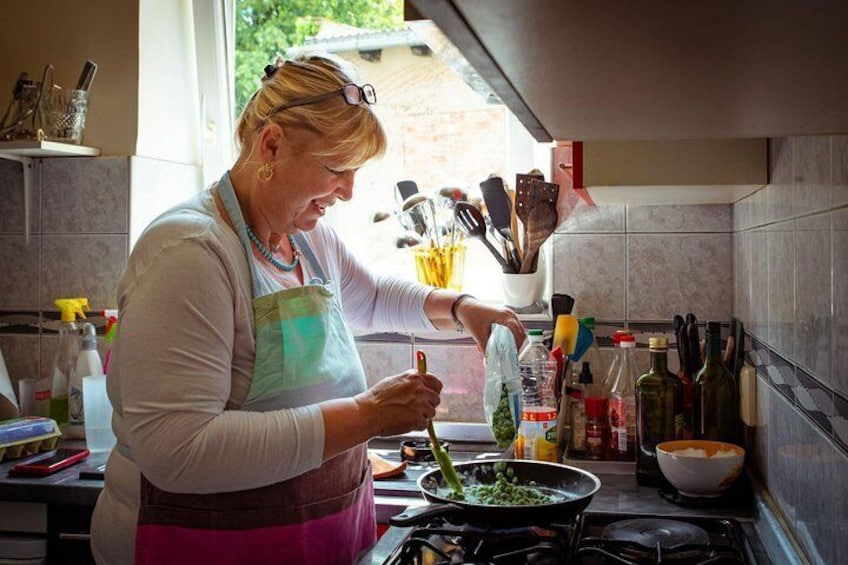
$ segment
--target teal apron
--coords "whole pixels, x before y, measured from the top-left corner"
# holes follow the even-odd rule
[[[371,475],[366,446],[360,445],[329,460],[319,468],[282,482],[245,491],[210,494],[179,494],[159,490],[142,475],[140,504],[135,547],[136,563],[147,565],[198,563],[210,564],[323,563],[353,564],[357,556],[375,542],[376,522]],[[300,233],[295,238],[305,257],[304,274],[307,286],[281,290],[254,260],[235,192],[227,172],[218,184],[218,193],[245,249],[253,278],[255,341],[255,358],[251,384],[245,398],[229,398],[228,408],[256,411],[266,411],[303,406],[325,400],[352,396],[366,390],[366,381],[353,338],[345,323],[338,300],[305,238]]]

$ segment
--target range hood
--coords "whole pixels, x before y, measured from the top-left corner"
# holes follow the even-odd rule
[[[596,3],[577,0],[406,0],[406,20],[431,19],[538,142],[573,142],[575,159],[568,169],[585,198],[597,204],[612,203],[652,204],[675,203],[700,204],[734,202],[768,183],[767,137],[848,133],[848,74],[843,70],[848,53],[844,32],[848,27],[848,1],[824,0],[810,7],[793,0],[682,2],[677,1]]]
[[[751,138],[848,133],[848,74],[844,70],[848,57],[848,3],[843,0],[820,0],[811,4],[790,0],[722,0],[683,3],[677,0],[590,2],[583,0],[407,0],[406,21],[417,17],[432,20],[538,141],[626,139],[700,139]]]

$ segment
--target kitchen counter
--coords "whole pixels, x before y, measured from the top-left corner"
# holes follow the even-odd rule
[[[737,519],[742,525],[758,563],[768,564],[772,563],[764,549],[758,529],[762,519],[763,507],[746,475],[723,497],[691,506],[681,506],[663,498],[656,488],[642,487],[637,484],[633,475],[596,473],[602,484],[600,491],[594,497],[585,512],[598,513],[652,515],[671,517],[678,516],[726,517]],[[0,501],[38,503],[50,505],[72,505],[93,507],[103,486],[102,479],[80,479],[80,471],[104,464],[108,453],[91,454],[86,460],[47,477],[37,478],[8,477],[9,469],[20,460],[3,462],[0,466]],[[407,508],[427,504],[421,496],[416,483],[418,477],[433,467],[435,463],[410,463],[402,474],[393,478],[374,481],[378,523],[387,524],[390,517],[403,511]],[[387,556],[386,549],[396,546],[406,534],[407,528],[390,527],[378,543],[359,563],[382,563]],[[502,456],[489,444],[453,444],[450,453],[455,461],[498,458]],[[373,451],[390,460],[400,460],[397,439],[372,441]],[[771,544],[776,540],[790,548],[781,531],[770,531],[761,536]],[[62,442],[62,446],[79,447],[85,442]]]
[[[46,477],[9,477],[9,469],[24,459],[0,462],[0,501],[23,502],[65,505],[94,506],[104,484],[102,480],[79,479],[80,471],[86,468],[99,466],[106,463],[108,452],[90,454],[85,460]],[[85,441],[63,441],[59,444],[63,447],[85,447]]]

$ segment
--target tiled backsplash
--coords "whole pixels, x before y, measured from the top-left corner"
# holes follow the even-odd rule
[[[88,298],[92,311],[116,307],[117,281],[126,263],[131,236],[174,200],[187,197],[190,191],[199,188],[200,170],[195,167],[135,157],[102,157],[98,158],[46,158],[37,162],[30,200],[30,242],[25,241],[22,171],[20,163],[0,158],[0,273],[0,349],[13,382],[25,377],[48,376],[58,340],[54,331],[56,308],[53,302],[58,297],[83,296]],[[104,319],[95,317],[92,321],[104,324]],[[160,197],[167,192],[169,200]]]
[[[769,140],[770,184],[733,206],[734,315],[742,319],[753,337],[750,357],[757,367],[759,424],[754,456],[762,479],[808,557],[815,563],[848,563],[848,360],[845,343],[848,335],[848,170],[848,137],[798,137]]]

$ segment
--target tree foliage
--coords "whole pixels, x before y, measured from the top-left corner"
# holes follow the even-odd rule
[[[236,0],[235,68],[236,106],[238,112],[258,86],[264,67],[275,59],[278,54],[284,54],[287,48],[302,45],[307,38],[316,34],[321,20],[325,19],[362,28],[378,30],[395,29],[401,26],[403,21],[402,0]]]

